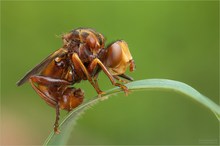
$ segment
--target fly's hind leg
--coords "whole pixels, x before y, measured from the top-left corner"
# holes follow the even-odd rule
[[[98,81],[98,75],[100,74],[96,74],[93,79],[94,79],[95,86],[97,87],[100,91],[100,94],[98,95],[106,94],[105,93],[105,92],[100,90],[100,88],[99,89]]]
[[[119,83],[115,82],[113,74],[112,76],[111,74],[104,65],[98,58],[95,58],[91,63],[89,66],[88,71],[91,72],[95,69],[98,64],[110,80],[113,85],[116,86],[120,87],[125,93],[127,96],[129,91],[128,88],[126,86]]]
[[[56,117],[54,125],[54,132],[57,134],[59,134],[59,129],[58,131],[59,124],[58,124],[60,113],[59,97],[55,97],[53,92],[55,92],[51,90],[58,87],[48,87],[48,85],[54,85],[62,87],[66,87],[72,84],[69,82],[64,80],[49,78],[50,77],[39,76],[35,75],[37,76],[31,76],[29,80],[31,84],[34,89],[46,103],[55,108],[56,110]],[[64,88],[62,88],[61,91],[66,89]]]
[[[56,107],[56,117],[54,125],[54,133],[59,134],[60,132],[58,128],[59,126],[59,122],[58,124],[60,117],[60,108],[59,103],[57,103],[55,109]]]
[[[124,83],[128,83],[128,81],[122,79],[118,76],[117,75],[113,75],[114,78],[120,82]]]

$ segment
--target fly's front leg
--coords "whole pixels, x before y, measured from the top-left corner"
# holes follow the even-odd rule
[[[127,75],[124,74],[121,74],[121,75],[113,75],[113,77],[119,81],[124,83],[128,83],[128,81],[133,81],[133,78]],[[121,79],[121,78],[124,78],[124,79]],[[126,80],[123,80],[126,79]],[[120,78],[120,77],[122,77]]]
[[[96,85],[93,81],[91,76],[90,75],[88,71],[82,62],[79,57],[75,52],[72,56],[72,61],[75,65],[75,69],[77,69],[77,68],[82,70],[87,79],[92,85],[94,87],[98,94],[103,94],[103,92],[99,89],[98,85],[97,87]]]
[[[96,67],[98,64],[110,80],[112,84],[119,87],[124,91],[127,96],[129,91],[128,88],[126,86],[115,82],[114,78],[104,65],[98,58],[95,58],[91,63],[89,66],[88,70],[89,72],[93,72],[93,71]]]
[[[129,83],[127,81],[120,78],[116,75],[113,75],[114,78],[120,82],[125,83]]]

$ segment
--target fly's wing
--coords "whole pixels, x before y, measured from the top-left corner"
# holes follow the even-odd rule
[[[67,50],[63,49],[65,48],[60,48],[60,49],[51,54],[46,58],[39,64],[33,68],[33,69],[26,73],[26,75],[20,80],[16,83],[18,87],[19,86],[20,86],[26,82],[31,76],[36,74],[38,73],[47,65],[55,58],[61,56],[65,54],[67,54]]]

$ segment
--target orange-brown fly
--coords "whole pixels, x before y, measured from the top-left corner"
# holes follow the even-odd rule
[[[72,87],[73,84],[78,83],[82,80],[88,80],[94,88],[99,95],[104,94],[99,87],[97,81],[98,75],[101,70],[105,73],[110,80],[113,85],[119,87],[127,94],[129,89],[124,85],[115,81],[117,80],[120,82],[127,82],[121,78],[132,81],[132,78],[124,74],[128,66],[132,72],[135,68],[134,61],[130,53],[127,43],[123,40],[119,40],[111,44],[105,48],[105,40],[102,34],[95,31],[95,30],[87,28],[78,28],[62,36],[63,47],[51,54],[46,58],[39,64],[27,73],[17,84],[19,86],[24,84],[28,79],[34,89],[40,96],[48,104],[56,109],[56,118],[54,126],[54,132],[59,134],[58,125],[59,117],[60,113],[60,109],[70,111],[79,105],[83,102],[84,94],[83,90]]]

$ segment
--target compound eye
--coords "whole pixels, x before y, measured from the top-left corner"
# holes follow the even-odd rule
[[[107,60],[106,64],[107,66],[113,68],[111,67],[115,67],[121,62],[122,56],[122,50],[120,45],[116,42],[117,43],[114,43],[111,45],[110,46],[108,49]]]
[[[56,59],[55,57],[55,61],[54,59],[56,66],[63,68],[64,68],[66,64],[65,63],[65,62],[62,58],[58,57]]]

